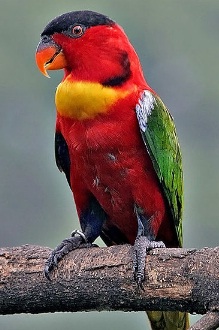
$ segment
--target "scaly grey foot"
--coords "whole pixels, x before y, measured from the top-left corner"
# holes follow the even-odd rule
[[[58,266],[58,262],[66,255],[73,250],[80,248],[85,248],[95,246],[97,246],[93,244],[88,242],[85,236],[82,232],[78,230],[74,230],[71,234],[71,237],[69,238],[64,239],[51,253],[49,257],[45,263],[44,271],[45,277],[49,280],[51,280],[50,275],[51,271],[56,267]]]
[[[145,269],[145,259],[148,251],[155,248],[165,248],[165,244],[161,241],[154,241],[149,240],[146,236],[137,236],[134,245],[133,268],[134,266],[134,277],[139,289],[140,289],[144,290],[143,286],[143,282],[145,277],[144,275]]]

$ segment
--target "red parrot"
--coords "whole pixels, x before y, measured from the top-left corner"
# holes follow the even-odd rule
[[[47,278],[60,259],[71,250],[92,244],[99,235],[107,245],[130,243],[134,246],[134,259],[135,279],[139,287],[143,288],[145,260],[147,251],[156,247],[182,247],[182,224],[183,184],[181,155],[173,119],[160,98],[147,83],[144,77],[138,56],[123,30],[116,22],[102,14],[90,11],[75,11],[58,16],[46,26],[41,35],[41,39],[36,52],[36,61],[40,71],[48,77],[47,70],[64,69],[64,76],[56,91],[55,100],[57,114],[55,140],[55,155],[58,168],[64,172],[73,194],[82,231],[75,230],[69,239],[64,240],[51,254],[45,265],[45,274]],[[148,312],[153,329],[187,329],[188,324],[187,314],[179,312]]]

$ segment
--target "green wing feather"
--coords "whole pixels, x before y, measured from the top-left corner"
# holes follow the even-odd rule
[[[136,112],[142,136],[145,144],[153,163],[153,165],[161,184],[167,200],[169,204],[176,230],[177,236],[179,241],[179,245],[182,246],[182,221],[183,199],[183,178],[181,153],[176,132],[176,130],[173,119],[168,110],[158,96],[156,96],[149,91],[144,91],[142,94],[136,107]]]

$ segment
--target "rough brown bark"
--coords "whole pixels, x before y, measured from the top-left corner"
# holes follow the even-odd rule
[[[197,322],[192,326],[188,329],[191,330],[214,330],[218,329],[219,325],[219,313],[213,312],[209,312],[205,315]]]
[[[190,249],[155,249],[147,257],[145,274],[144,291],[139,291],[133,279],[132,258],[132,247],[128,245],[100,248],[80,249],[72,252],[61,261],[58,268],[51,274],[52,282],[46,280],[43,274],[44,263],[51,250],[43,247],[26,245],[19,247],[0,249],[0,314],[29,313],[43,313],[59,311],[121,310],[126,311],[157,310],[179,310],[204,314],[209,311],[214,312],[219,312],[219,248],[205,248],[200,250]]]

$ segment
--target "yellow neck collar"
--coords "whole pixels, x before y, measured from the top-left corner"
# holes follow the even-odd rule
[[[105,87],[99,83],[82,81],[75,81],[71,80],[67,77],[64,81],[59,84],[56,91],[55,100],[57,110],[60,115],[78,120],[89,119],[93,118],[99,114],[106,113],[113,104],[118,100],[127,96],[131,92],[127,90],[121,90],[110,87]]]

